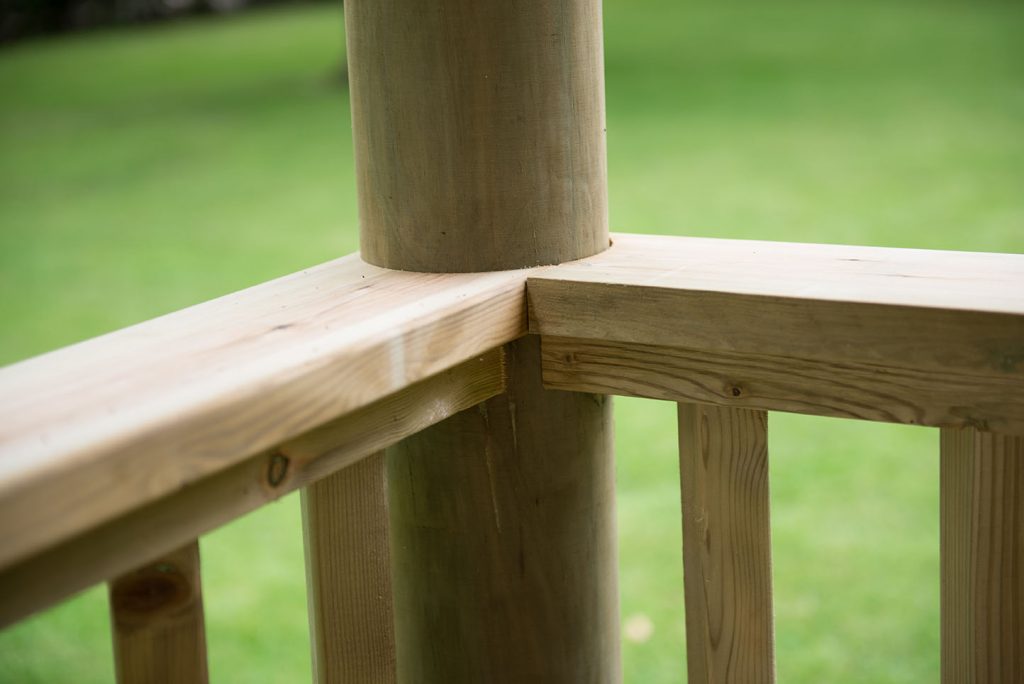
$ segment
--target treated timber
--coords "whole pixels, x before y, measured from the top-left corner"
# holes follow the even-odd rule
[[[145,682],[152,684],[205,684],[208,680],[207,658],[201,583],[199,543],[194,541],[111,581],[109,589],[114,658],[117,681],[126,684]]]
[[[189,542],[203,533],[375,453],[400,440],[500,393],[505,387],[502,351],[495,349],[354,412],[182,488],[144,506],[0,570],[0,626],[6,625],[97,583],[126,572]]]
[[[1024,383],[1018,379],[954,374],[900,367],[881,368],[868,364],[838,363],[773,355],[693,349],[574,338],[544,337],[542,351],[545,385],[554,389],[617,394],[682,402],[702,402],[726,406],[938,427],[971,425],[996,426],[1024,434]]]
[[[392,684],[395,680],[395,658],[385,477],[385,453],[381,451],[312,484],[302,491],[302,505],[308,587],[308,608],[314,680],[318,684]]]
[[[391,268],[425,271],[483,271],[559,263],[597,253],[608,246],[603,62],[600,0],[511,3],[504,0],[456,0],[440,4],[409,0],[356,0],[345,3],[346,25],[362,253],[369,262]],[[610,406],[603,396],[545,391],[541,384],[538,340],[525,339],[509,345],[509,392],[387,450],[398,681],[411,682],[615,681],[620,678]]]
[[[388,480],[399,681],[492,682],[561,681],[606,682],[618,679],[618,613],[611,399],[606,396],[543,390],[537,361],[539,341],[531,335],[508,346],[508,391],[402,442],[388,454]]]
[[[940,524],[941,528],[941,605],[942,679],[944,683],[968,682],[985,683],[1024,681],[1024,437],[979,432],[971,428],[941,430]]]
[[[615,235],[613,247],[603,254],[533,274],[528,281],[531,332],[544,336],[544,383],[556,389],[629,394],[667,399],[949,427],[969,426],[1011,433],[1024,433],[1024,256],[648,236]]]
[[[696,404],[678,404],[678,415],[688,681],[695,684],[756,683],[775,681],[769,507],[766,412]]]
[[[557,263],[600,252],[608,247],[605,118],[600,0],[556,0],[529,4],[492,0],[449,0],[442,5],[418,0],[356,0],[345,5],[354,148],[357,176],[361,253],[368,262],[401,270],[444,272],[487,271]]]
[[[524,334],[524,272],[440,275],[396,272],[368,265],[353,255],[129,328],[0,369],[0,568],[233,466],[247,458],[346,413],[353,412],[428,377]]]

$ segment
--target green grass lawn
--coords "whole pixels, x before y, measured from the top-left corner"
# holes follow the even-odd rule
[[[990,251],[1024,250],[1024,4],[987,1],[742,2],[606,0],[605,15],[611,217],[614,230]],[[0,344],[0,364],[13,361],[247,286],[357,249],[357,232],[347,95],[339,78],[343,39],[340,7],[316,5],[30,42],[0,50]],[[770,450],[779,676],[786,682],[922,682],[938,676],[938,441],[936,431],[772,414]],[[298,498],[291,496],[203,538],[204,586],[212,675],[216,682],[299,682],[310,677]],[[655,625],[650,639],[623,645],[626,682],[678,682],[684,678],[684,629],[674,406],[621,398],[617,403],[622,619],[645,614]],[[105,682],[113,678],[105,597],[100,587],[0,634],[0,682]]]

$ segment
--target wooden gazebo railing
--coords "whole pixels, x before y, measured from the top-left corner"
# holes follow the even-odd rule
[[[774,666],[766,411],[786,411],[941,428],[942,669],[944,682],[1024,681],[1024,256],[607,234],[600,8],[596,0],[519,3],[461,0],[440,6],[408,0],[348,0],[346,9],[363,255],[353,255],[0,370],[0,623],[9,624],[98,582],[108,581],[119,680],[201,682],[207,677],[197,536],[295,489],[302,489],[315,675],[320,682],[617,681],[620,676],[610,401],[606,395],[621,394],[679,402],[688,670],[690,682],[772,681]]]

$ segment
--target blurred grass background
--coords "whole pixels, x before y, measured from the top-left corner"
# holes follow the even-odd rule
[[[13,361],[272,278],[357,249],[357,227],[347,93],[341,76],[344,47],[340,5],[296,6],[27,42],[0,50],[0,364]],[[609,164],[612,228],[624,231],[990,251],[1024,250],[1024,4],[901,0],[848,3],[812,1],[605,0]],[[770,449],[779,676],[782,682],[922,682],[938,678],[938,467],[937,431],[772,414]],[[204,584],[212,679],[217,682],[308,682],[310,669],[298,500],[294,495],[203,538]],[[626,682],[677,682],[685,679],[679,512],[673,405],[620,398],[617,403],[622,619],[648,618],[654,633],[623,645]],[[0,682],[112,682],[109,627],[102,587],[0,633]]]

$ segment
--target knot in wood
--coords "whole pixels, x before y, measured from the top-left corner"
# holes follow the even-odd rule
[[[166,562],[161,562],[148,567],[116,580],[111,589],[111,601],[118,623],[125,625],[134,625],[147,623],[162,615],[173,612],[191,601],[193,592],[188,579],[177,566]]]
[[[284,481],[287,475],[290,463],[290,459],[281,452],[275,452],[269,459],[267,471],[267,481],[270,486],[275,488],[281,485]]]

